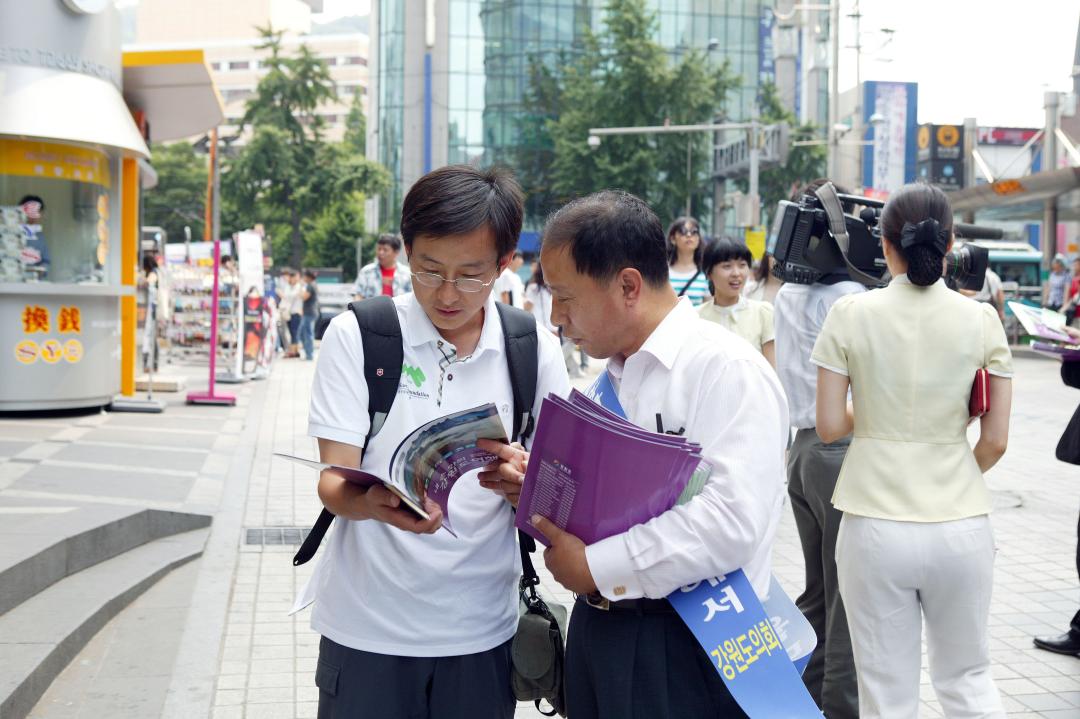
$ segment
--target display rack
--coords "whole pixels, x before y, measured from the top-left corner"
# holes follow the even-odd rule
[[[27,221],[26,216],[20,208],[15,206],[0,206],[0,282],[24,282],[25,262],[24,252],[26,245],[26,237],[24,226]]]
[[[183,356],[208,352],[211,333],[211,316],[214,276],[212,267],[172,265],[169,270],[171,317],[169,321],[167,335],[171,351]],[[239,337],[241,322],[238,284],[236,272],[221,271],[218,297],[219,317],[217,358],[225,366],[231,366],[239,349]]]

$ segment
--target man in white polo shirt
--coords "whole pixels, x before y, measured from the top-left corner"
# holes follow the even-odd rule
[[[460,719],[512,717],[515,705],[510,686],[510,642],[518,624],[516,585],[520,574],[511,507],[504,497],[481,488],[474,473],[460,479],[449,499],[456,537],[440,529],[441,515],[433,503],[431,520],[422,521],[399,507],[396,497],[380,486],[363,491],[329,470],[320,476],[318,491],[323,503],[339,520],[301,603],[315,599],[311,626],[323,636],[315,680],[320,690],[319,716],[377,717],[381,719]],[[502,329],[492,293],[492,284],[512,258],[522,221],[522,194],[515,180],[504,171],[450,165],[424,176],[411,188],[403,203],[401,229],[411,268],[414,292],[394,298],[402,334],[405,365],[395,402],[381,429],[364,448],[370,424],[361,332],[351,311],[332,320],[324,337],[312,390],[308,433],[318,438],[322,461],[384,474],[395,449],[406,434],[433,419],[487,402],[496,404],[510,434],[513,400]],[[570,388],[557,339],[539,331],[535,417],[547,393],[565,394]]]
[[[761,353],[726,329],[700,318],[687,298],[679,299],[668,280],[664,230],[646,203],[624,192],[606,191],[574,201],[554,214],[544,231],[540,262],[553,297],[552,319],[593,358],[608,358],[607,370],[628,419],[646,429],[683,435],[699,445],[714,471],[700,493],[690,501],[622,533],[587,546],[542,518],[530,519],[553,542],[543,556],[556,581],[579,595],[570,624],[566,662],[567,714],[575,719],[682,719],[702,717],[744,717],[709,657],[665,598],[683,586],[742,568],[760,598],[766,595],[770,581],[771,549],[783,502],[783,458],[788,429],[787,406],[780,383]],[[495,470],[507,485],[519,478],[528,455],[505,444],[497,448],[504,462]]]

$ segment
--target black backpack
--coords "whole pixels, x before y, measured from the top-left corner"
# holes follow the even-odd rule
[[[380,296],[348,304],[356,318],[361,332],[364,357],[364,373],[368,391],[368,410],[370,426],[365,442],[365,447],[381,429],[397,395],[404,355],[401,330],[395,305],[391,297]],[[536,394],[538,342],[535,319],[530,313],[496,302],[505,340],[505,354],[512,387],[514,411],[511,441],[523,441],[531,435],[535,424],[532,412]],[[307,537],[294,557],[293,564],[299,566],[311,560],[335,516],[324,508]],[[536,576],[527,553],[535,550],[535,542],[527,534],[519,533],[523,564],[527,575]]]

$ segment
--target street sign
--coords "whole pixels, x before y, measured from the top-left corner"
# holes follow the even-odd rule
[[[962,126],[954,125],[928,125],[920,126],[917,136],[917,160],[922,163],[929,160],[940,161],[953,161],[962,160],[964,131]]]
[[[722,179],[745,176],[750,171],[750,130],[740,139],[717,146],[714,150],[714,160],[713,179]],[[789,140],[790,130],[786,122],[772,125],[763,125],[758,129],[757,145],[760,151],[759,168],[765,168],[786,163],[790,145]]]

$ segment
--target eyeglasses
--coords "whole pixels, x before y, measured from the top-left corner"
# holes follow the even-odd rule
[[[687,236],[693,236],[701,234],[698,229],[692,229],[684,228],[678,231],[680,235]]]
[[[468,278],[458,278],[454,280],[449,280],[437,274],[424,272],[414,273],[410,273],[412,277],[419,285],[430,288],[436,288],[440,286],[445,282],[453,284],[458,291],[465,293],[476,293],[480,292],[485,288],[491,285],[499,275],[497,270],[495,274],[487,283],[480,280]]]

